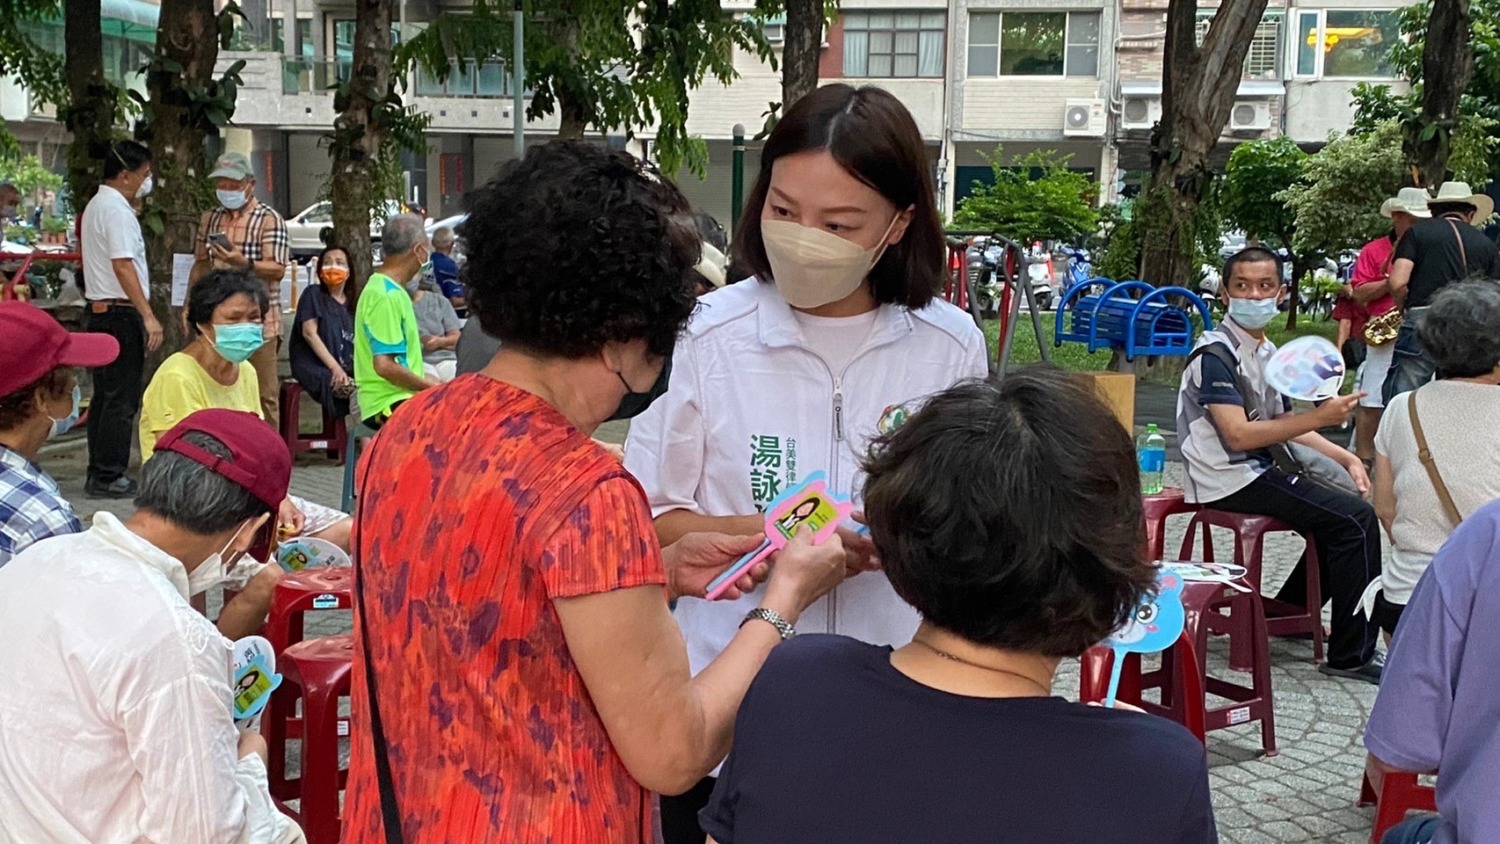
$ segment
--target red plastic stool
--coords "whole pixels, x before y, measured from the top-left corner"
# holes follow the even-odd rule
[[[1312,636],[1314,663],[1324,659],[1324,632],[1322,620],[1322,601],[1317,550],[1312,536],[1272,517],[1237,513],[1204,508],[1194,515],[1185,534],[1179,555],[1182,560],[1192,559],[1192,549],[1199,526],[1214,526],[1226,528],[1234,532],[1236,538],[1233,563],[1247,569],[1245,580],[1260,593],[1268,634],[1274,636],[1308,634]],[[1262,557],[1265,534],[1290,531],[1302,537],[1306,545],[1306,603],[1300,606],[1265,597],[1262,581]],[[1231,665],[1238,670],[1245,670],[1251,666],[1243,637],[1231,635]],[[1203,528],[1202,559],[1210,563],[1215,560],[1211,530]],[[1238,626],[1234,632],[1249,632]]]
[[[303,621],[306,612],[352,608],[353,567],[339,566],[314,568],[284,575],[278,580],[274,590],[264,633],[277,655],[304,639]]]
[[[1369,844],[1378,844],[1386,832],[1404,820],[1408,812],[1415,811],[1436,812],[1435,788],[1418,784],[1418,774],[1389,767],[1370,755],[1366,762],[1358,805],[1377,807]]]
[[[329,459],[342,460],[346,449],[347,433],[344,419],[322,411],[322,428],[311,436],[304,436],[300,430],[300,416],[302,389],[299,382],[289,379],[281,382],[279,398],[281,407],[280,432],[293,456],[307,451],[325,451]]]
[[[1267,756],[1277,755],[1269,646],[1262,609],[1254,594],[1239,592],[1217,583],[1186,582],[1182,595],[1185,614],[1184,631],[1178,645],[1162,654],[1160,669],[1143,674],[1138,657],[1126,664],[1121,681],[1120,699],[1160,713],[1187,726],[1199,724],[1204,732],[1260,721],[1263,750]],[[1250,687],[1230,682],[1207,674],[1206,649],[1208,632],[1224,630],[1240,622],[1234,616],[1241,614],[1248,616],[1254,665]],[[1101,698],[1106,691],[1110,664],[1091,665],[1086,655],[1081,686]],[[1139,704],[1143,690],[1161,689],[1161,704]],[[1231,701],[1227,706],[1208,708],[1204,692]],[[1226,609],[1232,614],[1228,618],[1220,612]]]
[[[1141,654],[1127,653],[1117,693],[1117,700],[1139,707],[1149,713],[1181,723],[1202,742],[1207,742],[1203,706],[1176,708],[1143,700]],[[1106,699],[1115,653],[1111,648],[1096,645],[1084,653],[1080,660],[1080,701],[1101,703]],[[1179,658],[1168,668],[1173,679],[1173,698],[1183,700],[1202,700],[1204,695],[1201,677],[1198,673],[1184,669],[1198,660],[1191,636],[1185,629],[1169,652]]]
[[[303,641],[288,648],[278,657],[277,668],[284,680],[270,699],[264,720],[273,795],[282,810],[300,823],[309,844],[338,844],[341,836],[340,792],[347,783],[347,770],[340,767],[339,738],[349,735],[349,719],[339,717],[339,698],[349,696],[353,650],[352,636],[346,634]],[[285,777],[287,740],[300,738],[300,775],[292,780]],[[292,798],[300,801],[299,810],[292,811],[283,804]],[[302,718],[293,719],[299,699],[302,705]]]
[[[1145,521],[1147,542],[1147,560],[1158,561],[1163,559],[1166,521],[1169,516],[1177,514],[1196,513],[1201,509],[1201,505],[1186,503],[1183,490],[1179,488],[1165,488],[1159,493],[1142,495],[1143,516]]]

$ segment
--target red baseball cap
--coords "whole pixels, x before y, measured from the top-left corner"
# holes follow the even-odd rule
[[[22,301],[0,301],[0,362],[0,396],[8,395],[39,380],[50,371],[62,366],[100,367],[114,361],[119,353],[118,340],[106,334],[92,333],[70,333],[45,311]]]
[[[291,456],[285,442],[271,426],[252,413],[225,409],[206,409],[192,413],[160,437],[155,446],[155,452],[169,451],[185,456],[242,487],[268,508],[274,516],[287,496],[292,466]],[[221,458],[186,440],[185,435],[193,432],[204,433],[221,442],[231,453],[228,458]],[[250,550],[255,560],[266,560],[275,527],[275,518],[268,522]]]

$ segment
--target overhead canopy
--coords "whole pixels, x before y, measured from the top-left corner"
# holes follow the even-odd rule
[[[158,5],[144,0],[102,0],[101,11],[101,33],[141,42],[154,43],[160,10]]]

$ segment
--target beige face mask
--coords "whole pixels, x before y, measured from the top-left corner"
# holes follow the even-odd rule
[[[785,220],[766,220],[761,223],[762,237],[775,284],[783,298],[793,307],[806,309],[819,307],[845,298],[856,290],[886,250],[888,237],[900,215],[896,214],[881,237],[878,246],[867,250],[852,242],[829,232]]]

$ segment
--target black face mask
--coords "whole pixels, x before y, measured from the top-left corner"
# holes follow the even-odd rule
[[[672,357],[670,353],[666,356],[660,375],[646,392],[636,392],[620,373],[616,373],[627,391],[614,414],[607,421],[627,420],[642,414],[657,399],[667,391],[672,365]]]

